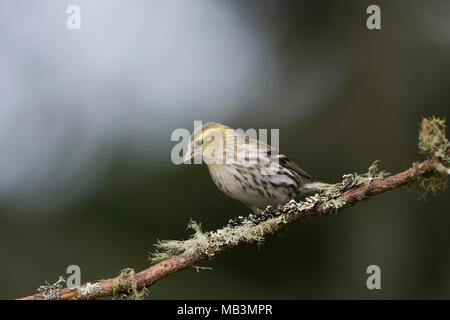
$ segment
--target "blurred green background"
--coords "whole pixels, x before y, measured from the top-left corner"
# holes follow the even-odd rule
[[[8,299],[31,294],[46,280],[53,282],[72,264],[80,265],[82,282],[115,276],[126,266],[138,271],[149,266],[147,257],[157,239],[181,239],[189,236],[186,226],[191,217],[208,230],[224,226],[229,219],[250,212],[245,206],[226,197],[215,187],[205,166],[175,166],[170,159],[172,131],[177,128],[192,130],[194,120],[221,122],[233,128],[280,128],[280,149],[318,180],[336,182],[347,172],[365,172],[373,161],[379,159],[383,169],[395,173],[424,158],[417,153],[417,130],[422,116],[449,117],[450,95],[450,3],[446,1],[376,1],[381,8],[382,30],[371,31],[366,28],[366,8],[372,1],[135,1],[75,1],[82,11],[81,30],[67,31],[65,10],[72,1],[4,1],[0,5],[0,37],[3,52],[0,64],[0,239],[1,245],[0,298]],[[243,245],[202,264],[214,270],[197,272],[192,268],[175,274],[151,286],[148,299],[380,299],[450,299],[450,222],[448,193],[440,193],[419,202],[417,194],[404,188],[380,195],[334,216],[301,220],[261,246]],[[366,289],[366,268],[373,264],[381,266],[381,290]]]

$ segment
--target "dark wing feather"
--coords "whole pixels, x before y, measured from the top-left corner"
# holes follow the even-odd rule
[[[305,171],[299,167],[299,166],[284,155],[283,154],[279,154],[277,150],[264,142],[252,139],[246,135],[245,139],[245,143],[258,145],[258,150],[267,154],[267,156],[278,157],[280,165],[295,172],[308,181],[312,181],[312,177]]]
[[[296,163],[293,162],[284,155],[280,154],[279,156],[278,154],[279,161],[282,166],[287,168],[297,173],[302,177],[308,180],[312,181],[312,177],[305,171],[299,167]]]

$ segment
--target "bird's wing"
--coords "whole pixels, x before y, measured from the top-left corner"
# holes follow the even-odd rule
[[[283,154],[279,154],[278,150],[265,143],[258,140],[253,139],[247,136],[245,138],[245,143],[258,149],[258,152],[263,153],[270,157],[274,158],[278,158],[280,165],[297,173],[303,178],[308,179],[306,180],[312,181],[312,177],[305,171],[298,166],[295,162],[291,161],[288,157]]]
[[[299,166],[284,155],[283,154],[279,154],[278,157],[281,165],[297,173],[302,177],[310,181],[312,181],[312,177],[305,171],[299,167]]]

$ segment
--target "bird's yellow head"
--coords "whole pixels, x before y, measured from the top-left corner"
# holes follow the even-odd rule
[[[196,129],[191,136],[190,139],[187,151],[184,158],[184,162],[191,161],[192,158],[201,156],[206,163],[209,164],[217,162],[225,152],[224,147],[226,144],[226,136],[233,130],[229,127],[215,122],[209,122]],[[222,150],[221,154],[219,154],[218,150]]]

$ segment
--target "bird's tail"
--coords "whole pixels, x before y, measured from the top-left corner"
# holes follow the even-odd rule
[[[311,192],[321,190],[319,189],[324,189],[332,185],[330,184],[318,181],[314,181],[312,182],[306,183],[304,186],[304,190],[307,192]]]

